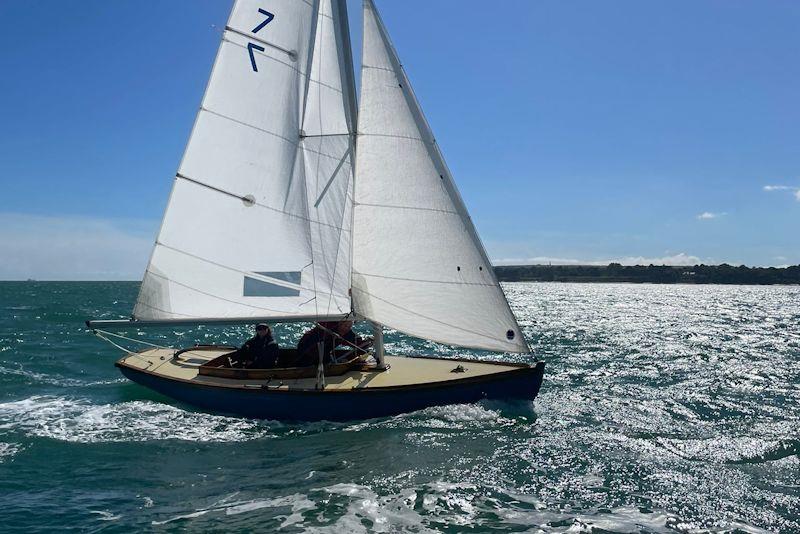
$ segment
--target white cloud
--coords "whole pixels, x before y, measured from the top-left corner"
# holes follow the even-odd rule
[[[157,226],[157,221],[110,219],[70,216],[46,216],[11,213],[0,213],[0,280],[40,279],[45,280],[137,280],[141,278],[152,247]]]
[[[607,265],[610,263],[619,263],[623,265],[662,265],[685,266],[697,265],[703,262],[699,257],[682,253],[660,257],[629,256],[597,260],[585,260],[565,258],[560,258],[543,256],[517,259],[502,259],[492,262],[496,265],[515,265],[538,264],[575,265]]]
[[[778,185],[767,185],[763,187],[763,190],[767,192],[780,191],[787,191],[792,193],[796,200],[800,202],[800,187],[796,186]]]
[[[709,220],[718,218],[723,216],[727,214],[724,212],[717,213],[713,212],[704,212],[695,217],[699,220]]]
[[[797,188],[795,188],[790,186],[780,185],[767,185],[763,187],[763,190],[769,192],[774,191],[793,190]]]

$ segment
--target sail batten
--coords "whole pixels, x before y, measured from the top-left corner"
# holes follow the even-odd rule
[[[460,346],[502,351],[527,352],[527,345],[502,291],[451,175],[372,0],[364,0],[364,34],[356,171],[353,276],[353,301],[356,312],[372,321],[417,337]]]

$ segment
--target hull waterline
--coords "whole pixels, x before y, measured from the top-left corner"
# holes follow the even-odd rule
[[[452,368],[460,363],[468,368],[463,374],[470,374],[470,366],[481,367],[495,366],[499,369],[458,378],[445,376],[445,380],[410,382],[394,384],[387,377],[392,370],[370,376],[360,372],[356,386],[349,386],[348,377],[321,390],[314,389],[312,381],[297,381],[297,384],[247,383],[199,376],[187,379],[143,368],[121,359],[116,365],[127,378],[166,396],[209,412],[252,418],[309,421],[319,420],[342,421],[389,416],[439,405],[471,403],[486,399],[517,399],[534,400],[543,380],[544,362],[537,362],[534,366],[415,358],[396,358],[389,358],[397,364],[402,359],[403,373],[419,368],[421,373],[433,366]],[[372,385],[373,380],[384,385]]]

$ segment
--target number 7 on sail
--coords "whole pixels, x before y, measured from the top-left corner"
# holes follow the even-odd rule
[[[258,72],[257,64],[255,59],[254,50],[264,52],[266,48],[253,43],[248,43],[248,52],[250,59],[252,68],[254,72]],[[275,18],[274,14],[263,9],[259,8],[258,12],[266,16],[266,19],[256,26],[252,31],[253,35],[257,33],[267,25]]]
[[[255,34],[257,33],[267,25],[274,19],[275,15],[263,9],[259,8],[258,12],[266,16],[267,18],[252,30],[252,33]]]

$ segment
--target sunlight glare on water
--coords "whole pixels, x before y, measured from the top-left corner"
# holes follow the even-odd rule
[[[124,318],[131,310],[138,283],[0,283],[0,523],[7,532],[72,526],[80,530],[258,529],[291,532],[487,531],[608,532],[798,532],[800,524],[800,287],[517,283],[504,286],[534,355],[501,355],[444,347],[390,332],[385,337],[390,353],[546,361],[545,381],[536,403],[487,401],[473,405],[438,407],[386,419],[340,423],[292,424],[231,418],[192,411],[119,377],[113,365],[117,352],[84,332],[83,321],[90,317]],[[144,339],[164,344],[219,343],[237,345],[249,335],[249,326],[158,329],[138,334]],[[281,344],[295,343],[304,326],[283,325],[275,329]]]

